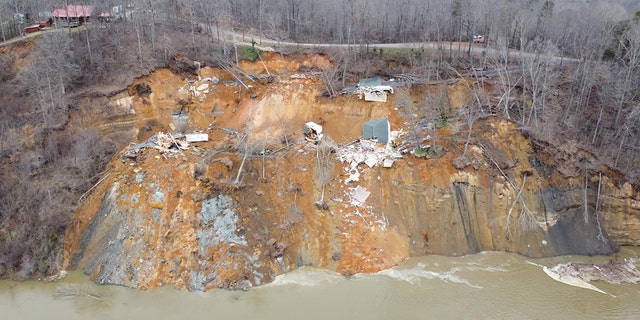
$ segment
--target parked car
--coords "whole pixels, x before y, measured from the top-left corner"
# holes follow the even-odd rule
[[[486,40],[484,35],[477,35],[473,36],[473,43],[485,43]]]

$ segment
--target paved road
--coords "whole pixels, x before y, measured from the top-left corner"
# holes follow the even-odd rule
[[[251,45],[251,39],[259,43],[255,45],[261,50],[266,51],[275,51],[272,47],[293,47],[316,48],[341,48],[358,47],[361,45],[353,44],[331,44],[301,43],[275,40],[248,34],[244,34],[230,30],[219,29],[225,39],[240,45]],[[451,48],[465,52],[469,49],[468,43],[432,42],[411,42],[407,43],[395,43],[369,44],[368,48],[423,49],[443,49],[447,50]],[[21,41],[28,38],[42,35],[51,32],[66,30],[65,28],[49,28],[44,30],[19,37],[0,43],[0,46],[4,46]],[[554,65],[558,65],[578,62],[579,60],[565,57],[553,56],[546,61]],[[480,45],[471,45],[471,52],[475,54],[495,54],[497,50]],[[538,54],[514,50],[509,51],[510,56],[515,57],[534,58]],[[484,71],[476,74],[480,76],[491,76],[496,71]],[[524,67],[517,68],[508,70],[509,72],[522,70]],[[201,23],[202,28],[207,26]]]
[[[82,26],[75,28],[66,28],[58,27],[60,28],[49,27],[36,32],[31,33],[27,33],[21,36],[16,37],[0,43],[0,47],[18,43],[27,39],[44,35],[50,33],[55,32],[59,32],[67,30],[69,32],[79,32],[77,31],[83,28]],[[82,25],[86,27],[88,25]]]
[[[262,37],[248,34],[244,34],[229,30],[220,30],[226,40],[235,42],[240,45],[251,45],[251,39],[257,42],[256,47],[264,51],[274,51],[273,47],[293,47],[316,48],[341,48],[358,47],[361,45],[355,44],[333,44],[299,43],[295,42],[279,41],[271,39],[266,39]],[[406,43],[395,43],[369,44],[367,48],[385,48],[408,49],[441,49],[448,50],[451,48],[455,50],[465,52],[469,50],[468,43],[430,42],[410,42]],[[580,60],[559,56],[549,56],[547,62],[557,66],[569,63],[574,63]],[[485,45],[472,44],[471,48],[471,52],[475,54],[496,54],[498,50],[483,46]],[[510,49],[509,54],[511,57],[534,58],[539,54]],[[522,70],[522,66],[508,70],[508,72]],[[491,76],[490,72],[482,72],[481,76]]]

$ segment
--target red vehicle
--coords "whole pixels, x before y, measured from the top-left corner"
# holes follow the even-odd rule
[[[33,24],[36,25],[36,24],[40,26],[41,29],[44,28],[50,27],[49,22],[45,20],[41,20],[43,21],[34,21]]]
[[[40,31],[41,28],[39,24],[34,24],[29,26],[28,25],[25,29],[25,32],[28,33],[32,33]]]

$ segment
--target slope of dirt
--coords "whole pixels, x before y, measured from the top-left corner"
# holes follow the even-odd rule
[[[640,244],[640,212],[638,191],[626,184],[620,186],[606,178],[615,174],[604,170],[596,185],[600,184],[597,202],[593,198],[593,187],[584,208],[583,178],[565,179],[549,151],[537,145],[511,122],[497,118],[477,119],[467,155],[468,166],[457,170],[453,160],[461,156],[467,134],[465,125],[450,119],[440,128],[433,119],[415,119],[408,104],[423,105],[426,91],[446,93],[447,114],[455,114],[470,100],[469,86],[462,81],[449,84],[396,89],[386,103],[364,102],[352,94],[331,99],[320,97],[325,85],[316,71],[331,68],[331,62],[323,54],[288,57],[265,53],[265,63],[243,61],[240,67],[247,73],[266,76],[254,81],[243,78],[249,89],[239,84],[231,74],[219,68],[203,67],[197,74],[185,79],[163,68],[133,82],[127,90],[111,98],[115,130],[120,122],[137,130],[135,143],[144,142],[158,132],[179,133],[206,133],[209,141],[191,143],[186,150],[143,148],[133,157],[124,150],[110,162],[105,177],[81,206],[66,234],[66,267],[84,269],[95,281],[148,289],[170,283],[193,291],[217,288],[245,288],[270,282],[276,275],[307,264],[349,274],[378,271],[394,266],[410,256],[428,254],[461,255],[486,250],[505,250],[536,257],[560,254],[607,254],[616,250],[616,244]],[[338,155],[362,135],[363,122],[387,116],[392,130],[403,132],[392,146],[409,151],[415,147],[414,134],[424,139],[418,143],[428,151],[426,159],[407,152],[389,168],[337,161]],[[323,195],[317,170],[319,163],[316,144],[305,139],[304,123],[314,121],[340,146],[332,157],[331,176],[325,191],[325,207],[317,204]],[[385,149],[381,144],[356,142],[352,154],[368,155]],[[358,186],[370,192],[369,197],[358,198]],[[275,76],[268,81],[267,69]],[[588,210],[595,205],[598,215]],[[109,129],[108,121],[99,126]]]

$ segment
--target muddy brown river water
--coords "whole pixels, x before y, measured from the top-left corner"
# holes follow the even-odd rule
[[[486,252],[457,258],[437,256],[429,256],[410,259],[398,267],[375,274],[362,274],[347,278],[329,271],[306,267],[278,277],[272,284],[243,291],[184,292],[172,287],[165,287],[150,291],[140,291],[114,286],[95,286],[81,273],[76,271],[57,283],[0,281],[0,319],[212,319],[509,319],[640,319],[640,284],[610,284],[598,282],[592,283],[609,295],[560,283],[548,277],[540,267],[527,263],[529,261],[548,266],[571,261],[602,263],[612,259],[637,258],[640,254],[640,248],[625,247],[617,255],[609,257],[568,256],[532,260],[515,254],[495,252]],[[92,286],[100,298],[85,296],[55,297],[56,291],[67,284]]]

